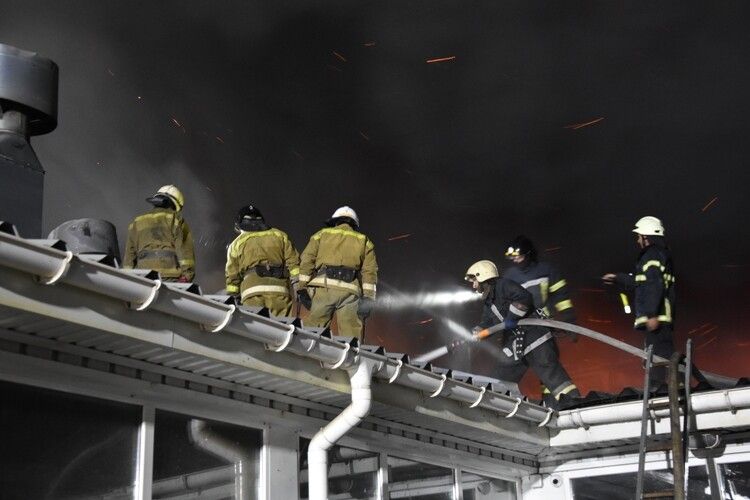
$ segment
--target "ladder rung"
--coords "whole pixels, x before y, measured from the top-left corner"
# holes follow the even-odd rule
[[[667,451],[672,451],[672,446],[671,442],[665,441],[658,441],[656,442],[650,442],[646,444],[646,452]]]
[[[671,490],[664,490],[666,491],[651,492],[647,493],[643,493],[642,497],[643,499],[658,498],[667,498],[674,497],[674,492]]]

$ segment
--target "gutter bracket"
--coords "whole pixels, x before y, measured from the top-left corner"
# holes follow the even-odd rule
[[[506,415],[505,414],[505,418],[512,418],[518,411],[523,400],[522,398],[517,398],[517,400],[514,408],[511,412]]]
[[[46,285],[53,285],[63,277],[67,272],[69,268],[71,262],[73,258],[73,252],[66,250],[64,259],[63,259],[60,267],[50,278],[46,278],[39,276],[37,277],[39,282]]]
[[[321,362],[322,367],[334,370],[339,368],[343,365],[347,358],[348,353],[351,349],[351,344],[347,343],[345,348],[342,354],[340,359],[334,364],[328,364]]]
[[[288,326],[290,327],[287,329],[286,336],[283,342],[277,346],[272,346],[268,344],[264,344],[266,349],[274,352],[282,352],[288,347],[291,342],[293,338],[296,327],[293,324]]]
[[[486,387],[482,387],[480,391],[479,395],[475,402],[474,402],[468,407],[470,408],[474,408],[478,406],[481,402],[486,392]]]
[[[397,379],[400,374],[403,365],[403,361],[399,359],[398,361],[397,359],[397,365],[394,374],[388,379],[388,383],[391,384]]]

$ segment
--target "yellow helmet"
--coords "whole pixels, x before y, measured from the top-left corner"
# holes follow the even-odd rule
[[[498,278],[499,274],[497,266],[492,261],[486,260],[480,260],[470,266],[466,272],[465,277],[465,281],[472,281],[476,280],[477,282],[481,283],[493,278]]]
[[[158,197],[165,197],[169,199],[174,204],[176,211],[180,211],[184,205],[184,197],[182,193],[176,186],[172,185],[164,185],[158,189],[154,196],[148,199],[150,202]]]
[[[635,225],[633,232],[644,236],[664,236],[665,232],[663,224],[661,220],[652,216],[645,216],[638,220]]]

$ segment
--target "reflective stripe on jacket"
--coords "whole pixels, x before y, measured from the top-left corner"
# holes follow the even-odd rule
[[[244,231],[228,246],[225,273],[227,294],[241,294],[242,299],[252,296],[271,294],[289,294],[290,281],[296,282],[299,272],[299,255],[285,232],[278,229],[273,228],[261,231]],[[257,266],[284,267],[288,272],[288,278],[279,278],[268,276],[259,276],[255,269]]]
[[[163,278],[176,278],[183,277],[189,281],[194,280],[195,270],[195,260],[192,234],[188,225],[179,213],[171,209],[155,208],[150,211],[135,218],[128,227],[128,237],[122,266],[126,268],[151,269],[158,271]]]
[[[546,315],[570,322],[575,322],[575,315],[572,301],[569,295],[567,284],[555,267],[546,262],[532,262],[525,267],[517,266],[510,267],[504,272],[503,277],[514,281],[518,283],[532,294],[535,308],[543,310]]]
[[[495,282],[494,287],[485,299],[482,317],[479,327],[486,328],[498,324],[505,319],[509,318],[519,320],[528,315],[534,306],[532,294],[514,281],[503,278],[498,278]]]
[[[326,287],[345,290],[355,294],[375,298],[376,294],[377,276],[378,267],[373,243],[367,236],[353,229],[350,225],[344,223],[336,226],[324,228],[314,234],[302,253],[301,258],[299,279],[300,287]],[[351,282],[328,278],[321,270],[326,267],[345,267],[359,271],[359,277]]]
[[[634,291],[634,310],[635,316],[634,325],[635,329],[644,329],[648,319],[656,317],[661,323],[673,324],[674,320],[675,290],[675,277],[671,255],[668,247],[652,244],[641,251],[633,274],[617,273],[616,278],[617,283],[626,289]]]

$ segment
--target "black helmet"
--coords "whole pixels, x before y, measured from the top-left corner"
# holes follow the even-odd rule
[[[235,221],[235,230],[238,232],[243,231],[258,231],[268,229],[264,217],[258,208],[252,205],[248,205],[242,207],[238,212]]]
[[[509,244],[504,256],[508,259],[519,256],[525,256],[528,261],[537,262],[537,251],[532,241],[524,235],[519,235]]]

